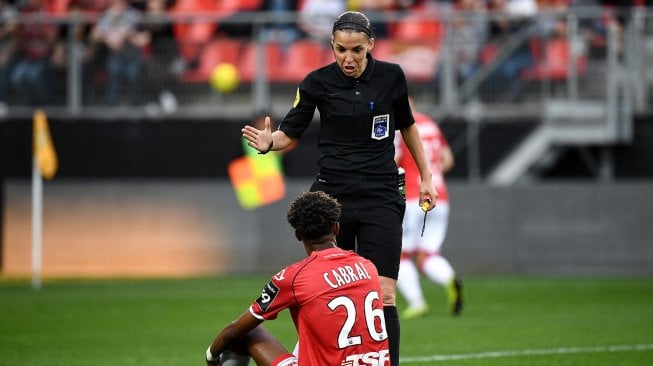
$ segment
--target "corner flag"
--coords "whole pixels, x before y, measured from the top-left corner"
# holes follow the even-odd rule
[[[43,198],[42,177],[48,180],[52,179],[55,175],[58,167],[58,162],[56,152],[52,140],[46,116],[43,110],[38,109],[34,111],[33,120],[33,148],[32,171],[32,285],[35,290],[39,290],[41,286],[42,256],[42,214]]]
[[[36,160],[39,171],[42,177],[48,180],[52,179],[55,175],[58,168],[58,161],[52,140],[48,124],[47,118],[43,110],[38,109],[34,112],[33,119],[33,153]]]
[[[278,157],[272,154],[267,155],[249,156],[245,155],[230,162],[228,166],[228,173],[236,194],[237,199],[244,209],[253,209],[274,202],[283,198],[285,194],[285,184]]]

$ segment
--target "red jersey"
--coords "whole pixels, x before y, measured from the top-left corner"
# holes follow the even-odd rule
[[[261,295],[250,307],[251,314],[261,320],[275,319],[281,310],[288,308],[299,336],[298,364],[310,366],[330,365],[339,366],[371,365],[380,366],[389,365],[389,353],[378,274],[374,264],[353,252],[337,248],[319,251],[315,251],[307,258],[289,266],[277,273],[264,288]]]
[[[449,147],[446,139],[439,128],[436,122],[431,119],[428,115],[413,111],[413,115],[423,144],[424,150],[427,160],[430,164],[433,183],[438,193],[438,202],[448,202],[449,199],[447,189],[442,170],[441,158],[443,149]],[[400,134],[397,134],[395,146],[398,165],[404,168],[406,173],[406,199],[418,199],[419,195],[420,175],[417,166],[409,152],[407,147]]]

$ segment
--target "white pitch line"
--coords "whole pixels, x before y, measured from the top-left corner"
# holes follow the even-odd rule
[[[567,354],[590,353],[620,352],[639,351],[646,351],[653,350],[653,344],[640,344],[636,345],[616,345],[610,346],[557,348],[549,349],[532,349],[522,350],[500,351],[487,352],[463,354],[439,355],[412,357],[403,357],[400,359],[401,363],[409,363],[458,360],[473,359],[496,358],[513,357],[537,355]]]

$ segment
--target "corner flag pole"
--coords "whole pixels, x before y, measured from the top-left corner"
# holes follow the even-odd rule
[[[32,286],[34,290],[40,290],[41,286],[42,256],[42,219],[43,185],[42,178],[38,166],[37,158],[33,157],[32,182]]]
[[[50,133],[47,118],[43,110],[38,109],[34,112],[33,123],[33,157],[32,180],[32,285],[35,290],[39,290],[41,286],[42,258],[42,218],[43,196],[43,178],[50,180],[55,176],[58,166],[58,161]]]

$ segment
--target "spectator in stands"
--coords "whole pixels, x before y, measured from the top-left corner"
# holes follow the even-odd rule
[[[389,36],[390,31],[389,30],[388,22],[385,18],[385,13],[394,10],[398,2],[397,0],[348,0],[348,6],[349,10],[359,11],[366,14],[370,18],[375,35],[378,40]]]
[[[111,0],[110,5],[102,14],[92,33],[92,40],[107,48],[106,67],[108,74],[108,82],[106,94],[106,103],[111,106],[116,105],[119,99],[123,79],[127,81],[129,101],[132,106],[138,105],[140,101],[140,74],[143,63],[142,49],[148,41],[146,33],[139,30],[142,13],[129,5],[128,0]]]
[[[11,85],[26,101],[30,106],[41,106],[49,102],[49,98],[47,77],[53,50],[57,39],[57,29],[56,24],[26,21],[19,24],[16,30],[16,47],[18,59],[10,74]],[[21,10],[22,16],[48,15],[42,0],[28,0]]]
[[[568,0],[540,0],[538,3],[538,7],[539,34],[544,38],[567,38],[567,20],[566,13],[569,11]]]
[[[17,24],[17,20],[18,14],[16,9],[8,2],[4,0],[0,0],[0,115],[6,114],[7,110],[6,98],[9,85],[8,81],[13,61],[14,52],[16,45],[14,36]]]
[[[296,40],[305,37],[294,21],[285,19],[284,16],[291,14],[287,12],[296,12],[299,8],[299,0],[263,0],[259,11],[271,12],[274,21],[265,25],[261,35],[263,41],[275,42],[279,42],[283,48],[287,48],[290,44]]]
[[[96,58],[95,48],[90,40],[92,25],[84,20],[85,13],[89,10],[89,2],[82,0],[71,0],[65,10],[68,20],[77,19],[79,22],[71,23],[65,23],[59,27],[59,31],[58,40],[54,48],[52,61],[53,65],[57,71],[58,82],[54,84],[66,85],[65,76],[71,66],[71,60],[69,60],[71,53],[71,47],[75,47],[75,53],[81,66],[82,82],[82,97],[85,103],[90,94],[85,88],[91,84],[92,74],[97,68],[95,64]]]
[[[490,0],[489,7],[494,16],[490,21],[490,41],[494,47],[498,48],[506,42],[511,40],[520,32],[524,31],[533,21],[537,7],[533,0]],[[513,100],[522,97],[520,77],[521,72],[532,65],[534,61],[528,40],[519,45],[497,68],[489,79],[493,89],[490,95],[496,97],[508,91],[508,99]]]
[[[302,31],[310,38],[326,44],[330,43],[333,23],[333,19],[337,18],[341,14],[346,10],[346,0],[305,0],[299,10],[299,25]]]
[[[536,0],[506,0],[506,9],[508,13],[514,16],[523,17],[533,17],[537,15],[538,9],[538,4]]]
[[[606,50],[609,29],[613,29],[619,37],[622,35],[622,27],[614,12],[603,6],[600,0],[572,0],[569,6],[569,12],[577,14],[579,21],[579,30],[583,39],[587,42],[589,52],[593,54],[603,55]],[[604,8],[600,17],[594,16],[588,16],[586,9],[591,8]]]
[[[484,0],[456,0],[454,6],[454,10],[456,14],[452,23],[453,28],[451,33],[454,56],[454,63],[456,70],[456,76],[459,81],[464,81],[475,73],[479,67],[479,54],[488,37],[488,18]]]
[[[171,90],[177,78],[185,70],[185,64],[179,53],[170,18],[168,15],[169,1],[165,0],[146,0],[146,19],[142,29],[147,32],[149,43],[149,54],[145,66],[148,83],[162,111],[167,114],[174,113],[177,108],[177,99]]]

